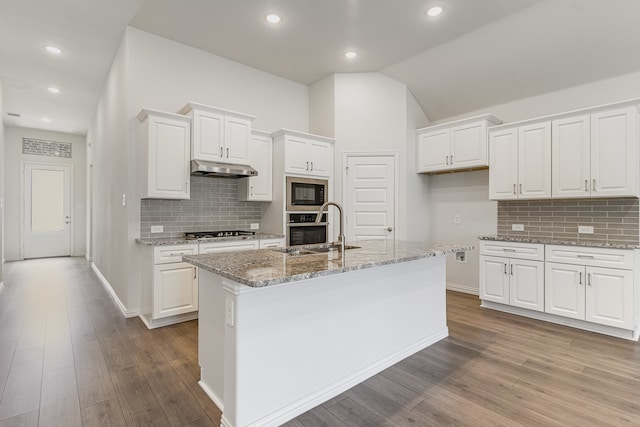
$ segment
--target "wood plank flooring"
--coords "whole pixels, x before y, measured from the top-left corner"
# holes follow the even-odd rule
[[[640,426],[640,344],[479,308],[479,298],[449,291],[447,308],[450,337],[408,358],[342,394],[286,423],[287,427],[318,426]],[[85,261],[78,258],[58,258],[7,263],[4,272],[5,285],[0,297],[0,426],[219,426],[221,413],[198,386],[199,368],[197,361],[197,320],[150,331],[137,318],[124,319]]]

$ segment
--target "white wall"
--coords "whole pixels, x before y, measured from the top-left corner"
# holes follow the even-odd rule
[[[3,265],[5,260],[4,249],[4,229],[5,225],[4,219],[5,213],[4,193],[5,171],[4,168],[0,173],[0,288],[3,282]],[[4,137],[4,130],[5,128],[2,120],[0,120],[0,165],[4,165],[5,148]],[[0,117],[4,117],[3,104],[3,83],[0,78]]]
[[[112,287],[130,315],[134,315],[140,304],[140,261],[135,238],[139,236],[140,222],[140,202],[138,194],[138,178],[140,161],[139,123],[135,116],[143,108],[176,112],[189,101],[193,101],[250,114],[257,117],[253,124],[255,128],[271,131],[281,128],[308,131],[308,87],[179,43],[133,28],[127,28],[120,49],[105,83],[87,139],[92,143],[94,200],[93,205],[93,260]],[[122,194],[127,194],[127,207],[121,207]]]
[[[84,136],[35,129],[11,127],[5,127],[5,155],[4,162],[5,184],[5,260],[18,260],[23,259],[21,244],[21,234],[22,220],[20,216],[21,197],[20,192],[20,166],[22,161],[41,163],[73,165],[73,182],[74,192],[73,196],[72,217],[73,235],[72,256],[82,256],[85,252],[85,194],[84,190],[86,181],[85,162],[86,151]],[[22,137],[72,143],[72,159],[55,157],[28,155],[22,154]]]
[[[488,171],[477,171],[430,176],[431,228],[431,240],[452,240],[458,242],[477,242],[476,237],[480,235],[497,233],[497,203],[488,200]],[[439,123],[490,112],[506,123],[634,98],[640,98],[640,72],[622,76],[564,89],[533,97],[470,112],[464,115],[447,118]],[[467,264],[454,263],[449,256],[447,268],[448,283],[461,289],[478,292],[478,253],[477,249],[468,255]],[[461,214],[461,225],[453,225],[453,213]]]

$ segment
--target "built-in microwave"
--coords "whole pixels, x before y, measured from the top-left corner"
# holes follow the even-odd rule
[[[287,236],[287,242],[288,246],[307,245],[327,243],[327,231],[328,227],[327,218],[327,214],[323,213],[320,224],[315,222],[317,214],[303,213],[288,213]]]
[[[320,179],[302,178],[288,176],[286,180],[287,211],[316,211],[327,201],[328,193],[328,181]]]

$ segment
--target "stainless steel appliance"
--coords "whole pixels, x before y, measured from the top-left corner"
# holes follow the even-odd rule
[[[315,244],[327,243],[328,235],[327,213],[322,214],[321,222],[316,223],[316,213],[288,213],[287,236],[287,242],[288,246],[306,245]]]
[[[258,172],[250,166],[244,165],[229,164],[198,160],[191,160],[191,174],[193,175],[217,177],[226,177],[237,178],[257,176]]]
[[[307,178],[291,177],[290,175],[286,180],[287,211],[304,211],[315,212],[327,201],[328,195],[328,180]]]
[[[221,230],[217,231],[199,231],[189,232],[185,233],[185,239],[192,240],[198,239],[215,238],[223,237],[251,235],[255,235],[255,232],[251,231],[237,230]]]

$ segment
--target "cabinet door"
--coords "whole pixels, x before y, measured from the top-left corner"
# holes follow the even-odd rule
[[[493,200],[503,200],[516,199],[517,195],[516,191],[518,175],[518,151],[517,128],[511,128],[506,130],[491,132],[489,136],[489,198]]]
[[[450,168],[449,162],[450,150],[450,130],[445,129],[441,130],[418,135],[418,172],[429,172],[443,170]]]
[[[591,168],[590,118],[589,114],[580,116],[556,120],[552,121],[552,198],[565,198],[586,197],[590,195],[591,179],[590,167]]]
[[[484,300],[506,304],[510,303],[509,291],[508,258],[481,256],[480,259],[480,297]]]
[[[226,116],[224,122],[225,146],[223,156],[223,161],[228,163],[237,164],[248,164],[249,148],[249,144],[251,137],[251,121],[244,119],[231,116]]]
[[[622,109],[595,113],[591,115],[591,159],[592,197],[629,196],[638,196],[637,170],[638,156],[638,137],[637,133],[638,111],[635,106]]]
[[[155,319],[197,311],[198,309],[198,288],[197,269],[193,265],[182,262],[154,266],[153,293],[153,310],[152,317]]]
[[[510,280],[510,288],[509,292],[511,305],[537,311],[544,311],[544,263],[541,261],[534,261],[511,259],[509,268]]]
[[[633,303],[634,299],[633,284],[633,272],[629,270],[624,270],[590,267],[586,267],[587,280],[586,301],[586,321],[627,329],[633,329]]]
[[[309,141],[307,147],[308,152],[309,168],[310,175],[329,176],[331,171],[331,147],[328,143],[317,141]]]
[[[547,262],[545,266],[545,312],[571,318],[585,320],[585,267],[576,265],[552,263]]]
[[[484,166],[488,166],[487,153],[487,130],[486,121],[480,122],[454,128],[451,130],[450,153],[449,163],[454,168],[462,168]]]
[[[299,174],[309,174],[309,162],[307,159],[307,141],[304,139],[293,137],[286,137],[285,144],[285,172]]]
[[[189,161],[190,157],[190,126],[188,122],[173,120],[168,118],[149,116],[147,125],[148,151],[147,185],[145,197],[149,198],[170,199],[189,199],[190,195],[189,187],[190,179]]]
[[[526,126],[518,127],[518,199],[538,199],[551,197],[551,122],[545,122]]]
[[[225,117],[221,114],[205,111],[193,110],[192,159],[211,161],[218,161],[222,160],[224,144],[224,123]]]
[[[249,165],[258,171],[258,176],[241,179],[239,183],[239,200],[248,201],[272,201],[272,189],[273,185],[272,178],[272,142],[271,138],[257,136],[253,136],[250,143],[249,154]]]

